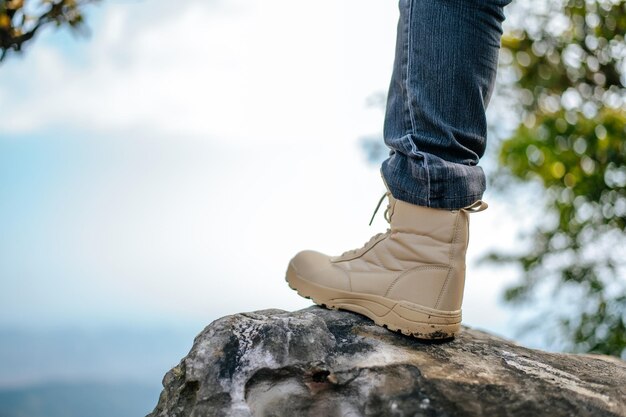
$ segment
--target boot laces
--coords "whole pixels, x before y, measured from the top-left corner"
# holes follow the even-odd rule
[[[359,248],[346,251],[339,256],[344,256],[349,254],[353,254],[364,248],[368,246],[382,236],[388,234],[391,230],[389,227],[385,232],[378,233],[370,238],[363,246]],[[381,205],[384,198],[391,194],[389,192],[385,192],[380,199],[369,223],[370,227],[373,221],[373,220]],[[391,220],[389,214],[391,207],[390,201],[385,209],[384,216],[385,219],[389,224]]]
[[[392,194],[388,191],[383,194],[378,203],[373,214],[369,223],[370,227],[376,215],[378,211],[381,204],[385,197],[387,197]],[[384,213],[384,217],[387,222],[390,223],[389,212],[391,208],[391,205],[389,201],[388,204]]]

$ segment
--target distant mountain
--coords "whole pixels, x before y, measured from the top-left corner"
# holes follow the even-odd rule
[[[160,389],[159,384],[149,385],[126,383],[115,384],[91,383],[59,383],[42,385],[25,388],[0,390],[0,417],[141,417],[151,412],[158,400]]]
[[[201,330],[203,326],[191,325],[182,325],[178,327],[110,327],[38,329],[0,328],[0,417],[141,417],[151,412],[157,403],[161,388],[160,384],[163,374],[187,354],[194,336]]]
[[[0,389],[32,386],[53,381],[131,381],[149,384],[158,383],[164,373],[179,361],[189,350],[194,336],[201,330],[202,326],[185,325],[178,327],[114,327],[72,328],[29,330],[14,328],[0,328]]]

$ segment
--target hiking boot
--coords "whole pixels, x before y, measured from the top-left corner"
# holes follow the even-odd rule
[[[290,261],[286,276],[289,286],[301,295],[326,308],[349,310],[366,316],[379,325],[422,339],[440,339],[451,338],[460,329],[461,311],[465,277],[465,259],[469,236],[469,213],[483,211],[488,205],[480,200],[460,210],[438,209],[415,205],[394,198],[385,182],[387,190],[379,202],[374,213],[373,219],[384,198],[389,198],[385,218],[390,225],[386,232],[376,234],[361,248],[347,251],[337,257],[310,250],[301,251]]]

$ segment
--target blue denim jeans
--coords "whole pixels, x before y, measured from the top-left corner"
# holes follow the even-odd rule
[[[387,101],[384,129],[384,141],[390,149],[389,158],[382,163],[381,171],[394,198],[413,204],[437,208],[457,209],[467,206],[481,198],[486,186],[485,173],[477,164],[486,147],[486,122],[485,111],[494,87],[504,16],[502,8],[512,0],[400,0],[400,7],[395,60]]]

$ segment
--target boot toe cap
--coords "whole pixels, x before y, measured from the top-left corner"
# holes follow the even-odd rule
[[[305,277],[315,274],[318,270],[327,268],[330,265],[329,256],[319,252],[311,250],[305,250],[296,254],[292,259],[290,263],[298,275]]]
[[[300,251],[291,261],[290,264],[298,276],[302,279],[327,287],[345,289],[349,289],[349,280],[345,272],[338,267],[332,264],[329,256],[319,252],[311,250]]]

